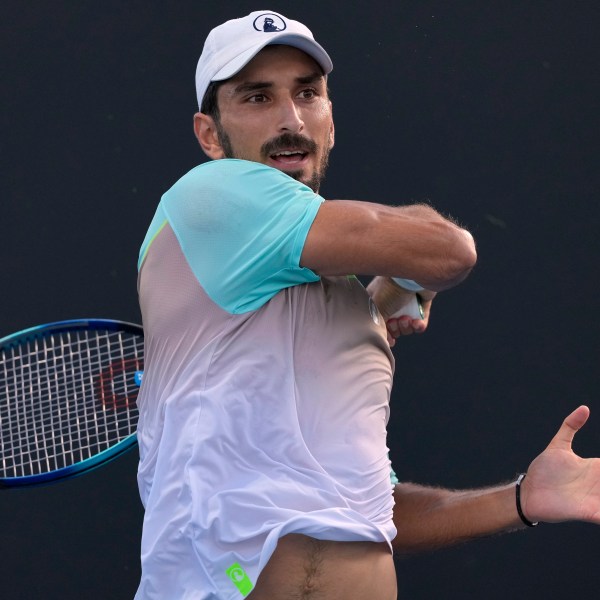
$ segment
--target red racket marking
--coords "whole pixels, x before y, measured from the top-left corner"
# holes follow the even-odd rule
[[[124,408],[128,408],[134,405],[137,399],[139,387],[135,380],[136,372],[143,371],[143,362],[137,358],[130,358],[128,359],[121,359],[113,361],[98,374],[95,379],[95,387],[96,397],[105,407],[113,409]]]

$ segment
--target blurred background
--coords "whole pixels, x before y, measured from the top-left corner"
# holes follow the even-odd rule
[[[567,414],[583,402],[593,410],[590,422],[576,438],[575,450],[583,456],[600,455],[598,250],[597,230],[600,223],[598,146],[600,98],[598,77],[600,5],[594,1],[505,1],[340,2],[306,0],[302,3],[274,1],[266,8],[305,22],[331,55],[335,66],[330,80],[336,125],[336,147],[322,195],[397,204],[425,201],[469,227],[478,242],[479,264],[467,282],[436,299],[428,333],[399,340],[389,437],[392,460],[400,479],[454,487],[475,487],[513,479],[544,448]],[[214,25],[264,7],[248,2],[68,0],[17,2],[3,1],[0,43],[3,59],[0,122],[2,242],[0,246],[0,337],[43,322],[82,317],[104,317],[140,322],[136,290],[136,255],[161,194],[203,158],[192,132],[192,114],[197,110],[193,74],[206,34]],[[4,599],[132,599],[137,585],[142,514],[136,483],[136,451],[104,468],[58,486],[1,492],[0,577],[11,584],[1,594]],[[399,598],[415,600],[479,598],[516,600],[597,597],[600,529],[577,523],[550,525],[397,561]]]

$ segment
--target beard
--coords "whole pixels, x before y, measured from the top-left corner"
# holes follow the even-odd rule
[[[270,156],[278,151],[292,147],[306,153],[317,153],[320,149],[318,144],[312,140],[299,134],[285,133],[264,143],[260,150],[260,154],[265,160]],[[318,193],[329,163],[330,147],[325,147],[317,168],[306,178],[304,170],[280,170],[287,175],[311,188],[314,192]],[[242,154],[235,152],[229,136],[222,126],[219,120],[215,120],[216,131],[225,157],[233,159],[246,159]]]

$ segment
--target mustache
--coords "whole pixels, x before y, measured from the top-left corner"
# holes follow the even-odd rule
[[[315,153],[319,146],[312,140],[300,134],[285,133],[280,136],[264,143],[261,148],[261,153],[265,156],[269,156],[280,151],[292,149],[308,153]]]

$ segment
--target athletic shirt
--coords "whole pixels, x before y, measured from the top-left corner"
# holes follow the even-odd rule
[[[325,540],[389,542],[396,536],[392,520],[393,498],[386,435],[394,363],[382,318],[361,283],[354,277],[321,277],[299,265],[304,242],[323,199],[306,186],[275,169],[253,162],[223,159],[198,166],[183,177],[162,198],[140,251],[138,287],[145,334],[145,371],[138,401],[140,413],[138,433],[140,456],[138,482],[145,513],[142,540],[142,577],[136,600],[240,599],[249,593],[283,534],[299,533]]]

